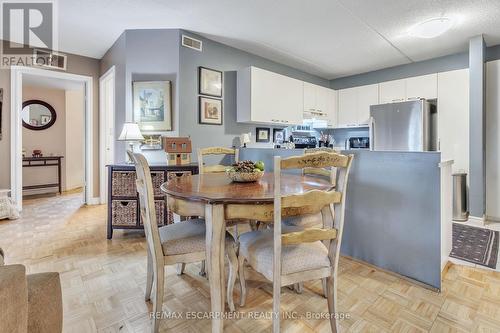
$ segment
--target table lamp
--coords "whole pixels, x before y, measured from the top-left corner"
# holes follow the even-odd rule
[[[242,147],[246,148],[247,143],[251,143],[250,138],[251,133],[244,133],[240,135],[240,143]]]
[[[124,125],[120,135],[118,139],[118,141],[124,141],[129,142],[129,147],[131,152],[134,153],[134,142],[142,141],[145,139],[144,138],[141,133],[139,127],[137,123],[129,122],[125,122]],[[132,161],[127,156],[127,163],[132,163]]]

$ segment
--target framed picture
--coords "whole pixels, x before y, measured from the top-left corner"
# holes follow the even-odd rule
[[[141,147],[140,145],[141,150],[162,150],[163,148],[163,142],[161,134],[154,134],[150,135],[143,135],[144,139],[141,143]]]
[[[273,142],[282,144],[285,140],[284,133],[284,129],[280,129],[274,128],[273,131]]]
[[[222,98],[223,78],[223,72],[215,70],[199,66],[199,95],[205,95]]]
[[[47,115],[41,115],[40,118],[40,123],[41,125],[45,125],[49,123],[51,119],[51,116]]]
[[[270,128],[263,128],[257,127],[256,130],[256,142],[270,142]]]
[[[150,81],[146,82],[136,81],[133,84],[133,108],[134,122],[137,122],[141,131],[168,131],[172,130],[172,113],[171,90],[171,81]]]
[[[222,125],[223,121],[223,109],[222,100],[201,96],[199,96],[199,123],[203,124]]]

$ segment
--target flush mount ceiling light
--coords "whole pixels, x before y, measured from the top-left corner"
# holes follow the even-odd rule
[[[410,36],[421,38],[426,38],[426,39],[438,37],[447,31],[453,26],[453,22],[450,18],[444,17],[434,18],[420,23],[412,27],[409,32]]]

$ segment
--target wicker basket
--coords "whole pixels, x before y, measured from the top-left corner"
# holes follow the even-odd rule
[[[136,181],[136,175],[135,171],[113,171],[112,176],[112,191],[113,191],[112,195],[114,196],[129,197],[133,197],[137,196]]]
[[[165,181],[165,173],[162,171],[152,171],[151,173],[152,181],[154,196],[162,196],[163,194],[160,187]]]
[[[230,180],[231,179],[234,182],[254,182],[258,181],[263,177],[264,173],[264,172],[261,171],[257,172],[258,171],[250,172],[237,172],[229,170],[228,171],[227,169],[226,174]]]
[[[136,226],[137,222],[137,200],[112,200],[112,224],[122,226]]]
[[[154,204],[155,206],[155,210],[157,222],[158,225],[160,226],[164,225],[165,221],[165,201],[163,200],[155,200]],[[140,224],[141,226],[143,225],[143,221],[141,216],[140,220]]]

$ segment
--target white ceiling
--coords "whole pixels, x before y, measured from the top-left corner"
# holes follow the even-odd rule
[[[359,73],[459,52],[466,51],[469,38],[482,33],[488,45],[500,44],[500,0],[494,0],[174,0],[59,0],[59,44],[62,51],[99,58],[104,54],[125,29],[152,28],[180,28],[196,32],[221,42],[329,79]],[[444,35],[432,40],[418,39],[407,35],[407,30],[416,23],[438,16],[448,16],[458,21],[455,27]]]
[[[52,89],[67,90],[77,90],[84,89],[84,83],[71,80],[67,80],[63,79],[46,77],[36,75],[24,74],[22,80],[23,86],[41,87],[46,88]]]

